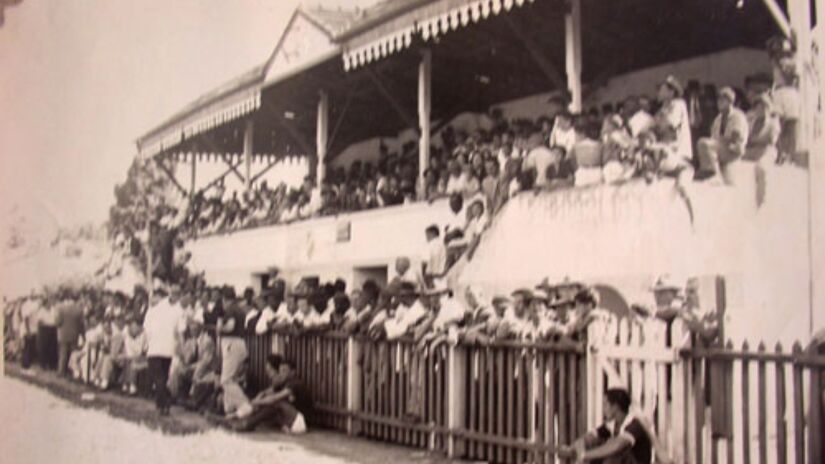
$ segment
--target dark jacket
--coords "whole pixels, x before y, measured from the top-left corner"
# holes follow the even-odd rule
[[[70,302],[62,305],[57,308],[57,314],[56,318],[58,335],[58,342],[66,342],[70,344],[76,344],[79,336],[85,332],[85,326],[83,310],[81,306],[75,302]]]

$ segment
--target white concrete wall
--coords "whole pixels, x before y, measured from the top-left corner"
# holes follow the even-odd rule
[[[252,275],[274,267],[279,268],[287,283],[293,285],[305,276],[318,276],[322,282],[340,277],[350,283],[354,281],[354,269],[358,267],[388,266],[391,278],[395,259],[400,256],[410,256],[414,266],[418,266],[426,243],[424,231],[431,224],[444,225],[451,214],[445,199],[432,204],[420,203],[309,220],[287,225],[272,226],[201,238],[188,242],[187,247],[192,253],[191,266],[195,272],[203,271],[209,283],[226,283],[242,288],[252,283]],[[350,240],[346,242],[336,241],[338,228],[343,226],[350,222]]]

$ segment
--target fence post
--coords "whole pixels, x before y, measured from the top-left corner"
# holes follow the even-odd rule
[[[347,411],[350,415],[347,418],[347,424],[346,428],[349,435],[354,435],[358,433],[355,420],[352,414],[361,410],[361,387],[361,364],[358,362],[361,357],[362,348],[360,343],[353,336],[349,336],[347,340],[347,372],[346,407]]]
[[[466,418],[465,409],[467,385],[467,376],[466,347],[450,344],[449,350],[446,377],[447,375],[447,386],[448,416],[447,420],[448,432],[448,457],[453,458],[463,455],[466,447],[464,441],[456,436],[454,432],[466,429]]]

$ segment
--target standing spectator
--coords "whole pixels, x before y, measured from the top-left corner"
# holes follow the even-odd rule
[[[430,286],[432,286],[444,276],[447,270],[447,252],[443,241],[440,236],[438,225],[433,224],[427,228],[425,232],[427,241],[426,250],[422,257],[422,280]]]
[[[148,349],[147,353],[149,370],[154,386],[156,407],[161,415],[168,415],[171,404],[170,394],[167,386],[170,366],[177,345],[181,339],[183,312],[178,303],[180,288],[174,284],[171,289],[169,299],[165,298],[165,290],[158,289],[159,296],[155,302],[147,311],[144,321],[144,328],[147,337]]]
[[[225,317],[218,324],[218,331],[221,335],[221,353],[222,359],[220,383],[223,389],[223,399],[224,413],[228,416],[244,417],[253,411],[241,385],[245,382],[245,364],[248,359],[248,352],[244,335],[245,309],[241,301],[234,301],[234,291],[227,291],[224,296],[224,301],[226,309]]]
[[[21,328],[23,344],[21,359],[21,364],[24,369],[28,369],[37,358],[37,346],[36,342],[37,336],[37,328],[38,302],[33,294],[22,303],[21,312],[21,320],[22,318]]]
[[[658,140],[671,144],[677,157],[684,159],[689,163],[693,161],[693,153],[690,122],[686,104],[682,97],[682,86],[674,76],[669,76],[659,85],[658,95],[661,106],[655,117]]]
[[[733,183],[728,166],[744,154],[749,132],[747,119],[744,113],[734,106],[735,100],[735,92],[729,87],[725,87],[719,90],[718,103],[719,113],[712,126],[710,139],[704,138],[699,141],[698,146],[700,165],[703,171],[710,172],[715,176],[720,176],[725,183],[729,184]]]
[[[577,140],[577,134],[573,122],[572,116],[567,111],[562,111],[556,115],[553,128],[549,138],[549,147],[559,146],[564,147],[566,153],[572,153],[573,147]]]
[[[56,370],[58,363],[58,350],[56,320],[56,310],[55,306],[56,302],[53,298],[42,298],[38,319],[37,330],[37,344],[38,360],[40,365],[43,370]]]
[[[58,307],[55,321],[57,329],[58,353],[58,375],[68,375],[68,370],[69,359],[73,350],[78,344],[78,340],[86,330],[84,319],[83,308],[76,299],[74,295],[67,295],[66,302]]]
[[[781,124],[778,118],[773,112],[771,99],[768,95],[763,93],[754,98],[753,103],[753,107],[749,114],[750,124],[747,144],[745,148],[745,153],[742,159],[747,161],[776,160],[777,156],[777,144],[781,130]]]

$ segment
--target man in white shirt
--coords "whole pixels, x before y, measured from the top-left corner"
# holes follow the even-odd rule
[[[632,96],[626,100],[623,108],[623,112],[626,116],[627,126],[631,133],[632,137],[636,138],[641,134],[651,129],[655,122],[654,118],[646,111],[640,107],[638,97]]]
[[[446,193],[449,195],[458,194],[463,194],[466,188],[466,185],[468,180],[464,174],[460,163],[455,160],[450,160],[448,168],[450,174],[447,185]]]
[[[535,170],[535,175],[534,188],[542,188],[548,185],[547,172],[548,167],[552,165],[556,165],[561,161],[557,153],[542,144],[541,133],[534,133],[528,140],[528,148],[527,155],[524,160],[523,167],[524,170]]]
[[[183,310],[178,303],[180,289],[177,285],[173,285],[170,290],[170,295],[168,299],[163,298],[164,289],[157,289],[162,298],[148,308],[144,320],[144,325],[148,346],[147,354],[150,374],[155,386],[156,406],[161,415],[168,415],[171,402],[170,393],[167,386],[170,365],[181,336],[185,322]]]
[[[397,308],[393,317],[387,319],[384,323],[384,327],[387,340],[393,340],[399,338],[408,332],[408,330],[427,315],[427,311],[418,298],[418,295],[413,284],[404,281],[401,285],[396,297],[399,303]]]
[[[447,269],[447,255],[446,246],[440,236],[438,225],[430,225],[425,231],[427,242],[426,247],[422,256],[422,281],[432,286],[443,277]]]
[[[572,122],[572,118],[570,114],[566,112],[562,112],[556,115],[555,122],[549,138],[549,147],[560,146],[565,148],[565,153],[571,153],[576,142],[577,138],[577,134]]]

